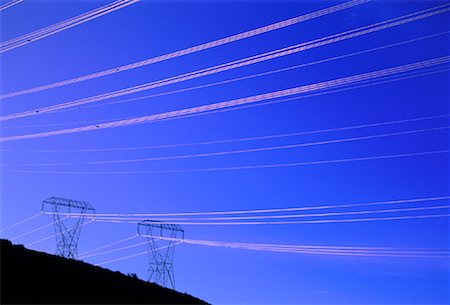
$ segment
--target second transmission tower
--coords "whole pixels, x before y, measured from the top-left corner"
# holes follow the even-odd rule
[[[164,287],[175,288],[175,281],[173,269],[173,262],[175,245],[183,241],[184,237],[184,231],[181,226],[174,224],[170,224],[160,223],[156,221],[148,220],[138,223],[138,234],[147,238],[149,247],[149,281],[154,282]]]

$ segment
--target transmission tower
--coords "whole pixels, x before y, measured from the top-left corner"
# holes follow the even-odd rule
[[[175,245],[183,241],[184,237],[184,231],[181,226],[174,224],[170,224],[160,223],[156,221],[148,220],[138,223],[138,234],[147,238],[149,247],[149,281],[154,282],[164,287],[169,287],[175,290],[175,281],[173,269],[173,262]]]
[[[78,242],[83,224],[84,224],[85,218],[84,214],[88,211],[91,214],[95,213],[95,209],[87,202],[80,201],[56,197],[50,197],[42,202],[42,212],[52,212],[55,226],[56,246],[56,254],[68,258],[76,259],[78,255]],[[70,216],[70,212],[75,215]]]

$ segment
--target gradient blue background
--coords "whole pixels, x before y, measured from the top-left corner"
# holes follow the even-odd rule
[[[228,210],[363,202],[441,196],[449,194],[449,154],[299,167],[210,172],[134,175],[17,174],[3,171],[9,169],[79,171],[184,169],[322,160],[448,149],[448,131],[433,131],[419,134],[356,142],[242,155],[114,165],[35,168],[4,166],[1,176],[1,227],[6,226],[39,212],[41,201],[52,195],[90,201],[100,213],[136,213]],[[1,156],[3,164],[121,159],[208,152],[313,141],[448,125],[448,118],[359,130],[262,141],[179,148],[113,152],[79,153],[31,153],[37,149],[75,149],[167,144],[226,139],[347,126],[449,113],[448,72],[429,76],[278,104],[191,118],[55,137],[3,143]],[[383,258],[351,258],[262,252],[180,245],[176,250],[175,265],[177,288],[214,304],[448,304],[450,300],[449,262],[445,260]],[[5,93],[58,81],[145,59],[262,26],[340,3],[327,1],[142,1],[124,9],[1,55],[1,91]],[[442,4],[436,1],[375,1],[363,5],[238,42],[141,68],[86,82],[2,101],[2,113],[6,114],[59,103],[124,88],[253,55],[340,32]],[[135,102],[31,117],[2,123],[1,135],[8,136],[82,125],[63,125],[69,123],[144,115],[253,95],[448,55],[449,38],[445,35],[415,43],[261,78]],[[185,226],[186,237],[227,241],[356,246],[427,247],[449,248],[449,218],[430,219],[357,223],[262,226],[223,226],[207,227]],[[258,64],[151,91],[155,93],[237,77],[344,54],[449,30],[447,13],[390,29]],[[1,13],[1,40],[5,41],[104,5],[108,1],[38,1],[28,0]],[[81,252],[133,234],[135,225],[96,224],[84,227],[79,246]],[[147,278],[147,256],[107,265],[113,269]],[[43,216],[2,235],[10,238],[49,222],[51,216]],[[143,247],[87,260],[94,263],[146,250]],[[25,244],[51,234],[53,229],[48,228],[18,241]],[[54,253],[54,240],[49,240],[31,248]]]

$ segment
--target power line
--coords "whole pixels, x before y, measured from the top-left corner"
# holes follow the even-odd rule
[[[335,164],[359,161],[379,160],[383,160],[395,158],[399,158],[423,156],[427,156],[448,153],[450,150],[438,150],[436,151],[432,151],[408,153],[394,154],[377,156],[337,159],[314,161],[293,162],[285,163],[266,164],[223,167],[200,168],[192,169],[180,169],[158,170],[147,170],[135,171],[131,170],[125,171],[46,171],[24,170],[0,170],[0,171],[4,172],[30,174],[42,174],[85,175],[105,175],[118,174],[122,175],[135,174],[149,174],[172,173],[206,172],[221,171],[272,168],[295,167],[312,165]]]
[[[195,142],[172,144],[149,145],[143,146],[122,147],[75,149],[40,150],[31,150],[26,152],[47,153],[56,153],[79,152],[94,152],[113,151],[154,149],[193,146],[216,144],[232,143],[249,141],[273,139],[298,136],[324,133],[340,131],[344,131],[358,129],[383,126],[397,124],[414,122],[437,119],[449,117],[450,113],[430,116],[413,118],[407,119],[395,120],[373,123],[356,125],[315,130],[276,134],[231,139],[215,140]],[[16,150],[5,150],[8,152],[16,152]]]
[[[150,250],[148,250],[135,254],[129,255],[106,261],[96,264],[94,265],[99,266],[101,266],[115,262],[121,261],[123,260],[132,258],[144,255],[150,252],[156,250],[154,249]],[[169,246],[163,246],[158,248],[156,249],[158,250],[168,248]],[[178,244],[182,242],[176,242],[176,243],[170,246],[170,247],[174,247],[173,246]]]
[[[208,87],[231,83],[238,81],[246,80],[254,78],[292,70],[306,67],[327,62],[350,57],[384,49],[431,38],[450,33],[450,31],[446,31],[438,33],[424,36],[395,43],[385,45],[373,48],[355,52],[338,56],[331,57],[324,59],[305,63],[268,71],[222,81],[215,82],[202,85],[175,90],[138,97],[98,104],[88,105],[75,108],[69,108],[58,111],[58,112],[67,111],[71,111],[79,109],[84,109],[102,106],[119,104],[134,101],[169,95],[171,94],[185,92],[193,90],[206,88]]]
[[[395,136],[408,135],[425,132],[446,130],[450,128],[450,126],[438,127],[412,130],[399,132],[387,133],[365,136],[349,137],[331,140],[318,141],[285,145],[272,146],[237,150],[216,152],[170,156],[131,159],[111,160],[80,162],[41,163],[0,164],[0,166],[62,166],[85,165],[96,165],[144,162],[153,161],[174,160],[194,158],[208,157],[230,155],[268,151],[291,149],[303,147],[310,147],[320,145],[332,144],[373,139],[377,139]]]
[[[351,211],[310,214],[306,213],[300,214],[278,215],[268,215],[229,217],[217,217],[195,218],[158,218],[158,221],[166,223],[184,224],[186,222],[197,222],[201,223],[204,221],[212,221],[216,224],[219,224],[223,222],[229,223],[230,222],[244,220],[263,220],[276,219],[299,218],[311,218],[350,215],[356,215],[377,214],[419,211],[425,211],[450,208],[448,205],[443,205],[439,206],[431,206],[407,208],[384,209],[357,211]],[[107,217],[96,217],[95,221],[106,221],[110,220],[119,221],[125,223],[135,223],[138,221],[146,220],[143,218]]]
[[[391,47],[406,44],[450,33],[447,31],[438,33],[424,36],[391,44],[386,45],[352,53],[328,58],[320,60],[273,70],[269,71],[231,79],[192,87],[165,92],[122,100],[115,101],[98,105],[87,105],[83,108],[89,108],[122,103],[140,100],[177,93],[183,92],[224,84],[245,80],[253,78],[296,69],[321,63],[366,53]],[[75,110],[78,108],[68,108],[64,109],[58,110],[54,112],[70,111]],[[66,125],[68,124],[47,124],[44,126],[57,126]],[[95,121],[86,121],[84,123],[101,122],[97,120]],[[12,128],[23,128],[29,126],[16,126]],[[32,125],[28,127],[35,127],[40,125]]]
[[[132,125],[155,121],[159,121],[163,119],[182,116],[236,106],[254,103],[261,101],[315,91],[372,79],[434,66],[450,62],[450,56],[444,56],[428,60],[422,61],[386,69],[370,72],[307,85],[252,96],[238,99],[187,108],[129,119],[94,125],[37,133],[6,137],[0,138],[0,142],[12,141],[44,137],[103,129],[117,127]]]
[[[440,218],[449,217],[450,214],[427,214],[423,215],[394,216],[390,217],[379,217],[357,218],[338,219],[316,220],[304,220],[282,221],[250,221],[246,222],[242,221],[234,222],[174,222],[172,221],[166,223],[168,224],[192,225],[211,226],[219,226],[226,225],[224,226],[237,225],[282,225],[305,224],[350,223],[364,222],[381,221],[406,220],[415,219],[419,219]],[[110,219],[104,219],[98,218],[94,221],[110,223],[137,223],[140,221],[126,221]],[[161,223],[165,223],[163,220]]]
[[[136,234],[135,235],[109,243],[105,245],[89,250],[81,253],[80,255],[81,257],[91,253],[94,252],[105,249],[106,248],[122,243],[135,238],[139,235]]]
[[[323,246],[317,245],[309,245],[287,244],[260,243],[236,242],[226,242],[206,240],[192,239],[183,239],[190,243],[200,242],[203,243],[221,243],[248,246],[257,246],[261,248],[277,248],[300,249],[306,249],[327,250],[346,251],[350,250],[355,251],[383,251],[390,252],[405,251],[409,252],[416,251],[437,252],[442,252],[449,250],[445,248],[436,248],[422,247],[418,248],[410,247],[385,247],[363,246],[347,246],[327,245]],[[166,237],[163,239],[180,240],[181,239]]]
[[[175,221],[233,221],[238,220],[265,219],[284,219],[288,218],[323,217],[335,216],[350,215],[358,215],[373,214],[386,213],[403,212],[420,211],[442,209],[446,209],[450,208],[450,205],[441,205],[439,206],[413,207],[413,208],[380,209],[375,210],[353,211],[336,212],[322,213],[310,214],[306,213],[300,214],[278,215],[261,215],[256,216],[220,217],[192,218],[158,218],[158,221],[170,222]],[[113,217],[96,217],[93,219],[100,220],[118,220],[126,222],[131,221],[145,220],[147,218],[140,218],[132,217],[134,218],[119,217],[115,216]]]
[[[313,19],[356,6],[367,2],[370,0],[355,0],[317,11],[285,20],[255,29],[230,36],[192,47],[173,52],[141,61],[117,67],[99,72],[78,77],[59,82],[5,94],[0,96],[1,99],[32,93],[76,83],[116,73],[121,72],[140,67],[171,59],[219,46],[251,37],[279,29],[302,22]]]
[[[205,240],[185,239],[181,242],[187,244],[209,246],[251,250],[266,251],[295,253],[332,255],[341,255],[364,256],[387,256],[410,257],[424,257],[445,258],[449,257],[450,253],[449,251],[416,251],[394,250],[382,250],[375,248],[371,250],[368,246],[363,250],[347,248],[341,248],[341,249],[322,247],[324,248],[305,248],[301,246],[300,247],[293,245],[278,245],[274,244],[270,245],[266,244],[230,242],[225,242]]]
[[[410,14],[374,24],[307,42],[272,51],[232,62],[164,79],[107,93],[54,105],[28,111],[1,116],[0,121],[3,121],[42,114],[96,102],[112,98],[139,92],[196,78],[217,73],[244,66],[292,54],[309,49],[329,44],[381,30],[418,20],[446,12],[450,10],[450,4],[446,4],[437,7]],[[399,21],[394,21],[403,18],[407,18]],[[445,8],[435,10],[442,7]]]
[[[191,114],[180,117],[167,118],[160,121],[166,121],[178,119],[182,119],[220,113],[245,109],[262,106],[300,100],[306,98],[315,97],[329,94],[342,92],[381,84],[385,84],[408,79],[430,75],[449,71],[449,68],[436,69],[430,68],[432,69],[423,69],[428,72],[422,72],[418,73],[417,71],[402,73],[401,76],[392,76],[382,77],[378,80],[374,81],[372,80],[360,81],[356,83],[360,85],[351,85],[353,86],[345,85],[337,86],[338,89],[329,90],[323,90],[317,93],[301,95],[299,96],[271,101],[261,102],[256,103],[215,110],[207,112]],[[94,120],[65,123],[38,125],[28,125],[4,127],[1,128],[31,128],[51,126],[59,126],[57,127],[72,125],[76,125],[90,123],[97,123],[109,122],[112,120],[120,120],[133,118],[135,117],[120,117],[122,118],[117,118],[105,120]],[[31,152],[57,152],[60,150],[34,150]],[[2,152],[8,152],[15,151],[17,150],[0,150]],[[164,145],[156,145],[160,148],[167,147]],[[72,110],[74,109],[66,109],[60,111]],[[154,145],[150,148],[156,148]]]
[[[9,240],[14,241],[21,238],[29,235],[36,232],[53,225],[55,224],[55,221],[52,221],[52,222],[37,228],[20,235],[17,236]],[[68,218],[67,216],[63,218]]]
[[[140,0],[120,0],[110,4],[93,10],[87,13],[71,18],[67,20],[30,33],[4,42],[0,44],[0,53],[6,52],[22,46],[41,39],[65,30],[84,23],[123,8],[135,3]]]
[[[0,229],[0,233],[13,228],[29,221],[43,214],[44,213],[40,212],[36,214],[23,220],[17,222],[7,227]]]
[[[81,259],[85,259],[91,257],[107,254],[116,252],[132,248],[137,247],[142,245],[147,244],[147,241],[143,241],[145,242],[142,242],[130,245],[112,249],[101,252],[90,254],[78,257]]]
[[[219,211],[191,212],[165,213],[118,213],[84,214],[88,217],[92,216],[103,217],[112,217],[116,216],[127,217],[152,217],[175,216],[194,216],[217,215],[253,214],[266,213],[295,212],[293,211],[305,211],[321,209],[333,209],[379,205],[394,205],[401,204],[420,203],[425,202],[446,200],[450,199],[450,196],[437,196],[435,197],[428,197],[382,201],[376,201],[361,203],[327,204],[327,205],[294,207],[282,208],[257,209],[245,210]],[[60,215],[79,215],[76,213],[60,213]],[[44,212],[47,214],[51,214],[53,212]]]
[[[9,40],[0,44],[0,47],[6,47],[25,40],[30,40],[36,37],[50,33],[54,30],[57,30],[68,26],[82,20],[85,21],[91,20],[87,18],[90,18],[104,15],[98,15],[105,12],[108,13],[112,9],[117,9],[127,1],[120,0],[120,1],[115,2],[99,8],[92,10],[88,12],[66,20],[60,22],[38,30],[29,33]]]
[[[198,245],[216,247],[258,251],[281,252],[289,253],[306,254],[331,255],[350,256],[364,256],[387,257],[430,258],[448,258],[450,254],[449,249],[435,251],[431,251],[427,248],[406,249],[379,247],[359,247],[319,246],[290,245],[270,244],[253,243],[231,242],[226,242],[206,240],[190,239],[162,238],[164,239],[192,245]],[[135,254],[126,256],[108,261],[98,265],[114,262],[146,254],[151,251],[145,251]]]
[[[32,242],[25,245],[27,247],[31,246],[35,244],[40,243],[44,241],[48,240],[55,237],[59,237],[62,233],[60,231],[59,233],[55,233],[43,238]],[[96,220],[92,220],[94,219],[90,220],[81,224],[80,223],[80,227],[82,227],[86,225],[95,221]],[[72,227],[71,230],[75,229],[75,227]]]
[[[212,111],[208,112],[199,113],[188,115],[181,117],[169,118],[161,121],[180,119],[207,115],[252,108],[261,106],[272,105],[285,102],[296,101],[306,98],[314,97],[351,90],[369,87],[371,86],[390,83],[398,81],[404,80],[446,72],[450,70],[449,68],[444,68],[440,69],[423,69],[429,72],[416,73],[418,72],[408,73],[402,73],[403,76],[392,77],[383,77],[379,80],[374,81],[372,80],[357,82],[358,85],[354,85],[350,86],[347,85],[337,86],[338,89],[328,90],[323,90],[317,93],[307,94],[295,97],[255,103],[256,104],[248,104],[230,108],[226,108]]]
[[[450,116],[450,114],[443,114],[431,116],[407,119],[365,124],[356,125],[350,126],[321,129],[306,131],[294,132],[270,135],[258,136],[233,139],[219,140],[173,144],[151,145],[144,146],[122,147],[101,148],[83,149],[73,149],[51,150],[35,150],[29,152],[65,152],[87,152],[110,151],[133,150],[180,147],[191,146],[215,144],[231,143],[247,141],[264,140],[298,136],[332,132],[339,131],[343,131],[366,128],[384,126],[388,125],[406,123],[445,118]]]
[[[0,12],[5,10],[13,6],[22,2],[24,0],[13,0],[11,1],[6,3],[0,6]]]
[[[240,249],[249,249],[251,248],[256,250],[282,252],[301,253],[312,251],[317,251],[325,253],[373,253],[395,255],[431,255],[437,255],[448,254],[448,251],[444,251],[440,249],[432,248],[404,248],[382,247],[370,247],[348,246],[328,246],[306,245],[267,244],[266,243],[262,244],[249,243],[223,242],[200,240],[189,239],[185,242],[188,244],[201,245],[211,245],[223,247],[227,247],[231,246]],[[99,253],[98,255],[120,251],[141,245],[143,243],[140,243],[129,246],[115,249],[103,253]],[[182,242],[181,240],[170,238],[160,238],[164,239]],[[148,250],[135,255],[136,256],[150,252]],[[134,253],[131,257],[135,257]],[[130,258],[130,255],[125,256]]]

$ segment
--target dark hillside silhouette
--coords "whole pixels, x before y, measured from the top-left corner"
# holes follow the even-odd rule
[[[65,258],[27,249],[20,245],[13,245],[9,240],[0,240],[1,304],[35,304],[39,303],[56,304],[68,304],[72,303],[87,304],[126,304],[208,304],[195,297],[140,280],[135,276],[128,276],[119,272],[115,272],[80,261]]]

